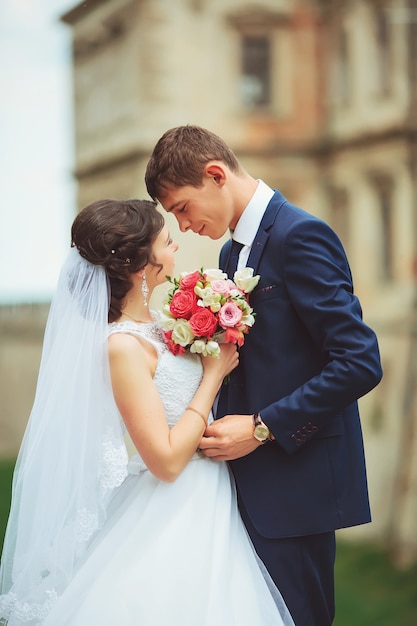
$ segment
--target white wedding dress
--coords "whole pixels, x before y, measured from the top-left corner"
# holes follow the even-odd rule
[[[152,475],[138,455],[129,461],[129,475],[112,499],[106,524],[89,549],[74,578],[42,624],[48,626],[285,626],[294,624],[278,591],[273,585],[256,556],[238,512],[234,487],[226,463],[212,461],[197,452],[175,483],[164,483]],[[157,324],[139,325],[132,322],[110,324],[110,333],[127,333],[144,338],[155,346],[158,352],[158,363],[154,379],[163,401],[170,427],[177,422],[194,395],[202,375],[202,367],[199,357],[188,353],[182,356],[173,356],[166,346]]]

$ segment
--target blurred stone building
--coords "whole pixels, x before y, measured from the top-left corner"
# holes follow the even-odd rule
[[[400,563],[417,558],[417,399],[415,390],[417,369],[417,53],[417,0],[87,0],[76,5],[61,18],[72,31],[75,141],[75,174],[78,184],[78,208],[99,197],[147,197],[143,179],[147,160],[157,139],[168,127],[189,123],[202,125],[221,135],[230,144],[248,171],[284,193],[291,201],[327,220],[338,232],[346,248],[366,321],[378,332],[385,374],[381,385],[361,401],[374,523],[345,532],[353,537],[389,540]],[[177,271],[193,268],[196,264],[217,265],[218,242],[179,233],[175,220],[168,217],[171,230],[180,244]]]
[[[5,305],[0,306],[0,458],[12,458],[16,456],[33,402],[38,374],[45,324],[49,308],[49,303],[37,303],[33,304]]]
[[[379,334],[385,376],[379,388],[361,400],[374,524],[350,531],[356,535],[391,539],[399,561],[417,553],[417,402],[415,390],[417,363],[416,335],[417,209],[417,5],[416,0],[259,0],[91,0],[79,3],[62,18],[72,29],[77,177],[80,207],[97,196],[146,196],[143,178],[146,163],[155,142],[167,128],[184,123],[199,124],[219,133],[232,147],[248,171],[281,190],[290,200],[329,221],[341,237],[350,258],[356,289],[363,303],[365,318]],[[180,243],[178,269],[192,268],[198,262],[216,263],[219,243],[180,235],[174,222],[171,227]]]

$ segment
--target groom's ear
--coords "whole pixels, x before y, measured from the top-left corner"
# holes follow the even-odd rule
[[[225,184],[227,176],[225,167],[223,163],[216,161],[209,161],[204,168],[203,173],[205,177],[212,179],[215,184],[221,187]]]

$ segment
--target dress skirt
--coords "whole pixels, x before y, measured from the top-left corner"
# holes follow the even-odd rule
[[[200,626],[280,626],[293,624],[281,596],[258,559],[239,514],[234,486],[226,463],[218,462],[196,454],[174,483],[165,483],[154,477],[142,464],[138,456],[129,463],[130,474],[111,503],[104,531],[95,540],[71,583],[57,602],[45,622],[45,626]]]

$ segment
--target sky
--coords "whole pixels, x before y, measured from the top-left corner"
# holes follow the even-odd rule
[[[48,301],[53,293],[60,267],[69,249],[70,227],[75,214],[75,197],[76,189],[72,173],[74,161],[70,29],[59,21],[59,16],[78,4],[77,0],[0,0],[0,153],[0,304]]]

